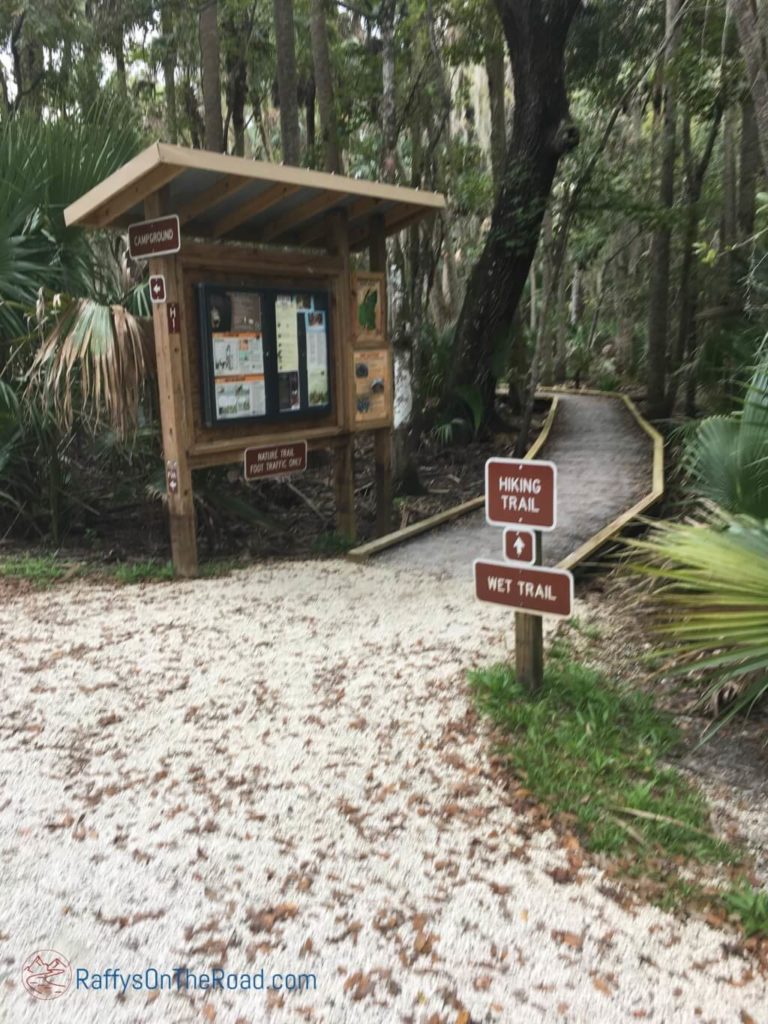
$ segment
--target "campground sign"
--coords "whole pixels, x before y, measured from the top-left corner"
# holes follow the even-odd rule
[[[180,224],[178,215],[171,215],[136,223],[129,225],[128,231],[129,252],[132,258],[146,258],[152,256],[171,255],[180,251]]]

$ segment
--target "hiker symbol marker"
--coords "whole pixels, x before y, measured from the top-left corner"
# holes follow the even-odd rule
[[[508,528],[504,532],[504,557],[511,562],[533,565],[536,560],[536,549],[535,534],[528,530],[520,530]]]

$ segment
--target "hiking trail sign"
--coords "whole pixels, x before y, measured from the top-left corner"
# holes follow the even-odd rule
[[[503,605],[515,609],[515,648],[517,681],[534,691],[543,683],[543,616],[566,618],[572,614],[574,584],[570,571],[541,566],[541,531],[551,531],[556,527],[557,469],[554,463],[546,461],[491,458],[486,462],[485,479],[486,519],[489,525],[505,527],[502,550],[506,561],[476,560],[473,565],[476,598],[482,601]]]
[[[492,458],[486,461],[485,478],[486,518],[489,525],[500,526],[524,526],[547,531],[556,527],[556,493],[557,471],[554,463],[546,461],[516,460],[501,458]]]

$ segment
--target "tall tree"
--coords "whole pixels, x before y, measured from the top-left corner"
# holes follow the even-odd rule
[[[220,53],[218,23],[218,0],[205,0],[199,10],[199,25],[205,134],[205,148],[222,153],[225,144],[222,117],[220,71]]]
[[[329,48],[325,0],[310,0],[310,31],[315,84],[320,116],[321,131],[324,154],[324,166],[327,171],[343,173],[343,169],[338,120]]]
[[[763,29],[765,21],[764,0],[729,0],[729,9],[735,21],[740,44],[747,70],[748,81],[753,101],[764,170],[768,173],[768,40]]]
[[[487,414],[492,408],[495,389],[494,352],[508,332],[524,288],[535,252],[544,213],[560,159],[578,144],[578,132],[570,114],[565,75],[565,48],[570,27],[581,0],[496,0],[510,57],[515,95],[511,137],[507,151],[501,185],[493,209],[490,229],[480,256],[471,273],[455,334],[451,384],[473,381],[480,389]]]
[[[661,151],[659,181],[659,224],[653,234],[650,251],[650,276],[647,367],[648,412],[652,418],[660,418],[668,413],[666,386],[668,350],[670,278],[672,229],[669,217],[675,200],[675,164],[677,145],[677,107],[673,63],[679,47],[679,23],[678,16],[681,0],[666,0],[666,44],[658,65],[658,74],[661,87]]]
[[[177,49],[175,33],[175,0],[164,0],[160,8],[161,22],[161,36],[160,40],[166,114],[166,128],[168,139],[173,144],[178,143],[178,121],[175,73],[177,58]]]
[[[295,34],[293,0],[274,0],[274,20],[276,47],[277,71],[283,161],[288,164],[298,165],[301,158],[298,101],[298,91],[295,49]]]

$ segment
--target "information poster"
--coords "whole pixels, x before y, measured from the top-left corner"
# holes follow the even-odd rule
[[[242,421],[274,421],[304,415],[316,418],[327,414],[332,408],[332,342],[329,318],[329,292],[324,290],[249,287],[235,284],[200,283],[196,286],[201,344],[201,395],[205,425],[210,427]]]
[[[328,350],[325,315],[324,311],[308,310],[305,314],[306,353],[308,397],[309,406],[314,407],[327,405],[329,401],[328,360]]]
[[[260,331],[251,333],[229,332],[214,332],[211,337],[215,387],[216,414],[219,419],[231,419],[243,417],[264,415],[266,411],[266,398],[264,368],[263,339]]]
[[[355,419],[358,423],[387,420],[390,414],[389,401],[389,350],[384,348],[380,349],[359,351],[354,352],[354,367],[356,398]]]
[[[299,357],[298,312],[299,306],[296,295],[277,295],[275,302],[275,312],[279,407],[280,412],[298,410],[301,405],[301,399],[299,379]]]

